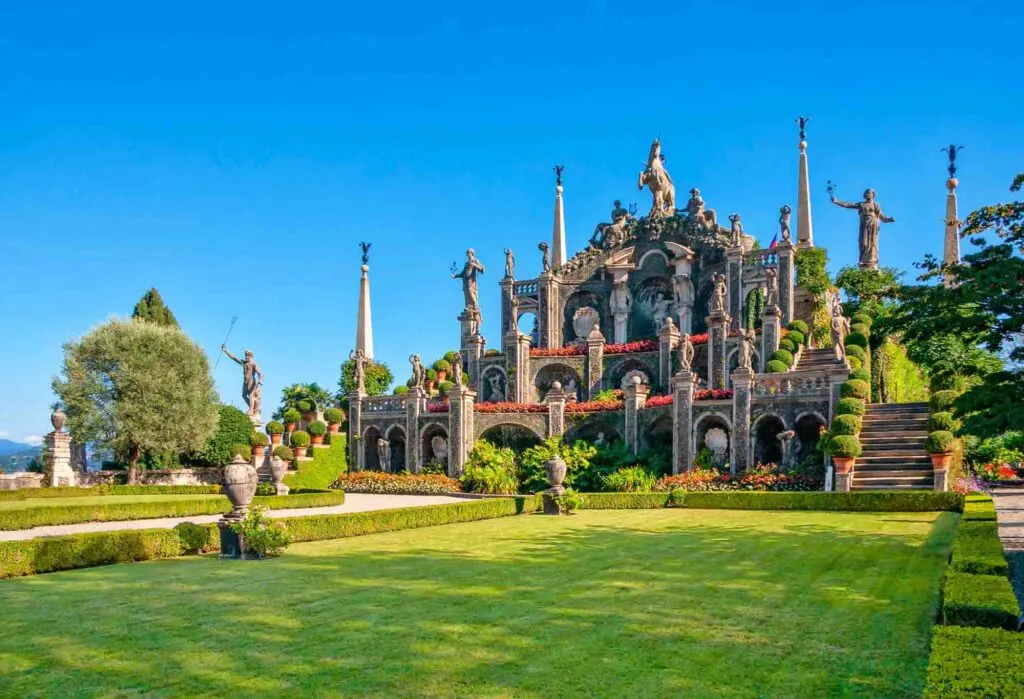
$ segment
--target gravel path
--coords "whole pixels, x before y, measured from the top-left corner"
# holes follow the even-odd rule
[[[1024,488],[999,488],[991,491],[997,512],[999,531],[1010,567],[1011,578],[1020,604],[1024,609]]]
[[[352,494],[346,494],[345,504],[326,507],[272,510],[269,514],[276,518],[298,517],[422,506],[466,501],[465,497],[439,496]],[[41,537],[93,532],[138,529],[171,528],[182,522],[211,523],[220,520],[220,515],[200,515],[191,517],[150,519],[85,523],[81,524],[37,527],[30,529],[10,531],[0,531],[0,541],[25,540]]]

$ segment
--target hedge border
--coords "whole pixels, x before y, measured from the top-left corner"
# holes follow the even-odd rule
[[[943,587],[943,599],[941,613],[942,622],[947,625],[1001,628],[1009,630],[1016,630],[1021,613],[1017,600],[1009,580],[1005,577],[997,575],[978,575],[966,573],[950,572],[946,577]]]
[[[150,495],[173,494],[222,494],[222,487],[218,485],[141,485],[137,486],[119,485],[103,485],[86,488],[70,487],[51,487],[29,488],[10,490],[0,490],[0,501],[52,498],[85,497],[104,495]]]
[[[1020,661],[1024,654],[1024,634],[1011,632],[1002,629],[935,626],[933,632],[930,657],[923,695],[925,699],[960,697],[967,699],[979,697],[1019,697],[1024,679]]]
[[[961,520],[954,539],[950,567],[955,572],[969,573],[981,575],[997,575],[1008,577],[1009,570],[1002,545],[998,535],[998,525],[996,521]]]

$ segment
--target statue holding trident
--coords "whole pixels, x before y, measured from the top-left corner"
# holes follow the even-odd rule
[[[242,397],[247,406],[247,415],[254,420],[258,420],[260,416],[260,407],[261,401],[260,390],[262,383],[263,375],[261,370],[255,361],[253,352],[249,350],[244,350],[244,360],[236,357],[222,344],[221,349],[226,356],[243,367],[243,380]]]
[[[832,203],[840,207],[857,210],[859,214],[859,268],[864,269],[877,269],[879,256],[878,245],[879,230],[881,223],[891,223],[896,222],[894,218],[886,216],[875,199],[875,190],[868,188],[864,193],[864,201],[853,203],[837,200],[834,195],[834,186],[830,181],[827,188]]]
[[[650,148],[649,155],[645,169],[638,175],[638,189],[642,190],[646,184],[652,193],[653,201],[649,216],[655,218],[674,215],[675,211],[675,192],[674,185],[670,176],[664,165],[661,149],[660,139],[655,139]]]

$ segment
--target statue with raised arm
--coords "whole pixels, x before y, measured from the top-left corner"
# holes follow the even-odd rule
[[[864,193],[864,201],[853,203],[837,200],[830,190],[830,199],[835,205],[845,208],[858,210],[859,216],[859,267],[863,269],[877,269],[879,254],[878,244],[880,223],[893,223],[895,219],[884,214],[875,198],[875,191],[869,188]]]
[[[422,389],[424,384],[425,373],[419,354],[414,354],[409,357],[412,368],[413,387]]]
[[[679,347],[678,354],[680,369],[680,373],[690,373],[692,370],[692,364],[695,357],[695,348],[691,340],[689,333],[683,333]]]
[[[550,256],[550,250],[549,246],[545,241],[538,244],[538,248],[542,253],[542,273],[548,273],[551,271]]]
[[[766,293],[765,308],[771,308],[778,305],[778,274],[776,269],[771,267],[765,268],[766,284]]]
[[[240,359],[235,356],[227,349],[226,345],[222,345],[221,349],[230,359],[243,367],[243,380],[242,397],[247,406],[247,415],[251,418],[258,418],[260,414],[261,394],[260,388],[262,384],[263,375],[261,370],[255,361],[253,352],[249,350],[244,350],[244,359]]]
[[[474,250],[471,248],[466,251],[467,260],[461,272],[452,274],[452,279],[459,278],[462,280],[465,305],[466,310],[479,307],[477,276],[485,272],[484,266],[479,261],[476,257]]]
[[[513,278],[515,270],[515,261],[513,251],[509,248],[504,248],[505,260],[505,274],[506,278]]]
[[[638,189],[642,190],[646,184],[652,195],[652,206],[649,216],[655,218],[674,215],[675,211],[675,192],[674,185],[670,176],[664,165],[664,161],[661,151],[660,139],[655,139],[651,146],[645,169],[638,176]]]
[[[354,370],[354,377],[358,390],[365,392],[365,370],[369,360],[362,349],[358,349],[350,352],[349,359],[353,362]]]
[[[791,236],[790,221],[792,210],[790,206],[785,203],[780,209],[780,216],[779,220],[782,242],[791,242]]]

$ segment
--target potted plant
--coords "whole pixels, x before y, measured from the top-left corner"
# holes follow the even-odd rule
[[[311,400],[305,399],[298,401],[297,406],[298,410],[301,414],[302,418],[306,423],[310,423],[316,419],[315,406]]]
[[[451,370],[451,365],[446,359],[439,359],[433,363],[432,367],[436,374],[436,379],[438,382],[442,382],[446,380],[448,374]]]
[[[424,373],[424,387],[428,392],[432,390],[435,383],[437,379],[437,372],[432,369],[427,369]]]
[[[250,436],[249,441],[252,448],[252,453],[253,465],[257,470],[261,468],[263,464],[265,456],[265,449],[269,441],[268,435],[258,432],[253,432]]]
[[[251,460],[252,456],[252,450],[249,445],[243,444],[232,445],[230,452],[231,457],[240,456],[247,462]]]
[[[310,444],[311,439],[309,433],[299,430],[297,430],[291,434],[291,438],[290,440],[293,451],[296,458],[303,458],[306,454],[307,448]]]
[[[288,545],[291,541],[291,536],[283,522],[276,522],[267,517],[265,513],[265,508],[255,507],[248,510],[245,517],[231,525],[231,530],[239,536],[242,550],[242,558],[248,560],[257,560],[279,555]]]
[[[301,418],[299,411],[293,408],[290,408],[283,413],[283,420],[287,433],[291,434],[295,431],[297,424]]]
[[[826,446],[826,451],[832,458],[837,474],[848,474],[853,470],[855,459],[862,454],[862,447],[858,437],[851,435],[838,435],[829,439]]]
[[[269,436],[271,445],[277,445],[281,444],[283,432],[285,428],[283,423],[278,421],[269,421],[266,426],[266,431]]]
[[[956,442],[956,437],[951,431],[939,430],[930,433],[925,442],[925,449],[931,456],[934,470],[944,470],[948,469],[952,460]]]
[[[327,434],[328,428],[327,424],[321,421],[312,421],[308,427],[308,431],[312,439],[312,443],[314,446],[323,444],[325,435]]]
[[[336,407],[332,407],[325,410],[324,415],[328,425],[329,433],[332,434],[337,434],[339,431],[339,426],[344,420],[344,414],[342,410]]]

